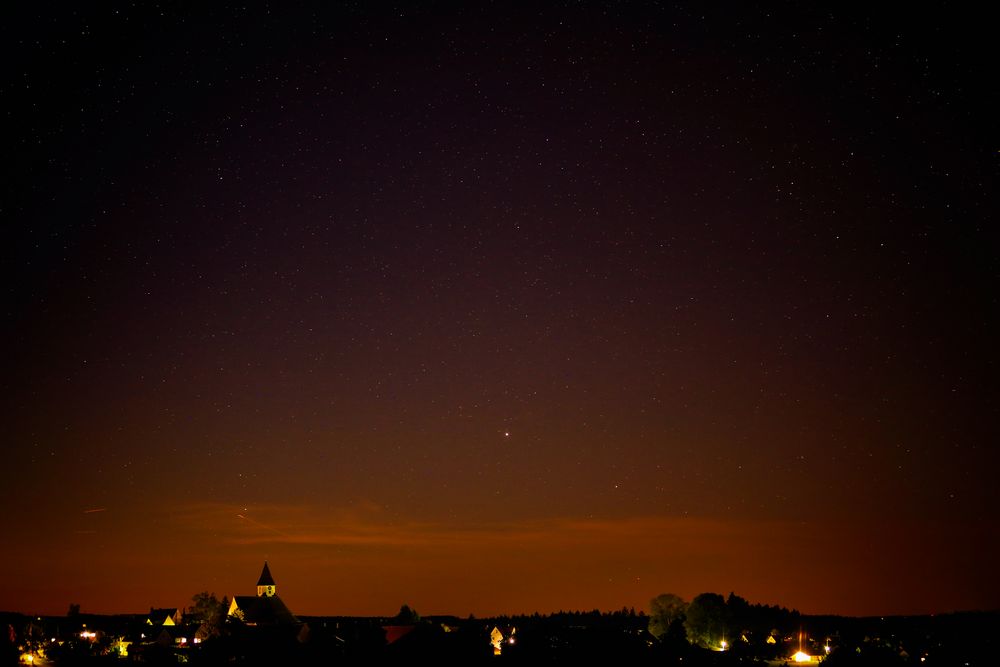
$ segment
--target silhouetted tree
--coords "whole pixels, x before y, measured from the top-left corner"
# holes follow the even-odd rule
[[[671,593],[665,593],[653,598],[650,603],[650,611],[648,629],[651,634],[659,639],[663,639],[675,624],[679,624],[683,622],[687,605],[681,597]]]
[[[73,617],[79,616],[81,606],[77,603],[70,603],[68,609],[67,616],[72,618]]]
[[[400,609],[398,614],[392,619],[395,624],[402,625],[410,625],[418,623],[420,619],[419,614],[408,606],[408,604],[403,604]]]
[[[200,622],[213,621],[226,612],[222,604],[216,597],[214,593],[203,592],[196,593],[192,598],[193,605],[188,610],[188,615],[195,621]]]
[[[702,593],[694,598],[687,607],[684,627],[691,642],[706,648],[717,648],[727,631],[727,612],[725,600],[721,595],[714,593]]]

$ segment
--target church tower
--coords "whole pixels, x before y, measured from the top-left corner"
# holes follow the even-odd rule
[[[274,580],[271,574],[266,559],[265,561],[262,572],[257,583],[257,597],[274,597],[276,588]]]

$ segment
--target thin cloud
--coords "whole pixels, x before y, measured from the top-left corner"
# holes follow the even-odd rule
[[[644,516],[615,519],[558,518],[528,521],[483,523],[475,526],[392,520],[375,507],[322,509],[308,506],[266,505],[249,507],[221,504],[204,504],[185,507],[177,515],[185,524],[211,530],[223,542],[240,545],[288,544],[293,545],[352,547],[388,547],[471,551],[492,548],[546,550],[582,549],[610,543],[695,549],[712,552],[762,534],[780,534],[790,530],[790,524],[772,521],[766,522],[726,521],[711,519]]]

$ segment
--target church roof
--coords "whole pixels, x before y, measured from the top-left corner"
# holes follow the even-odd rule
[[[265,561],[262,572],[256,586],[274,586],[275,584],[274,580],[271,574],[268,566],[267,561]]]
[[[239,611],[245,623],[255,625],[277,625],[296,624],[300,622],[278,596],[234,596],[233,612]]]

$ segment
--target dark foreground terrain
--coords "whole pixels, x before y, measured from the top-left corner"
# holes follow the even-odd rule
[[[724,651],[693,646],[681,632],[669,633],[659,639],[648,633],[648,617],[625,610],[608,614],[583,612],[484,619],[445,617],[428,617],[405,624],[394,618],[302,617],[296,625],[250,627],[229,619],[214,628],[190,625],[154,629],[138,615],[55,617],[33,617],[12,613],[0,614],[5,631],[0,642],[0,664],[34,663],[63,665],[188,664],[194,665],[373,664],[435,663],[440,664],[564,664],[697,665],[782,664],[800,649],[827,665],[950,665],[975,667],[997,664],[1000,612],[972,612],[930,616],[858,618],[822,616],[794,616],[797,627],[772,628],[768,631],[733,631]]]

